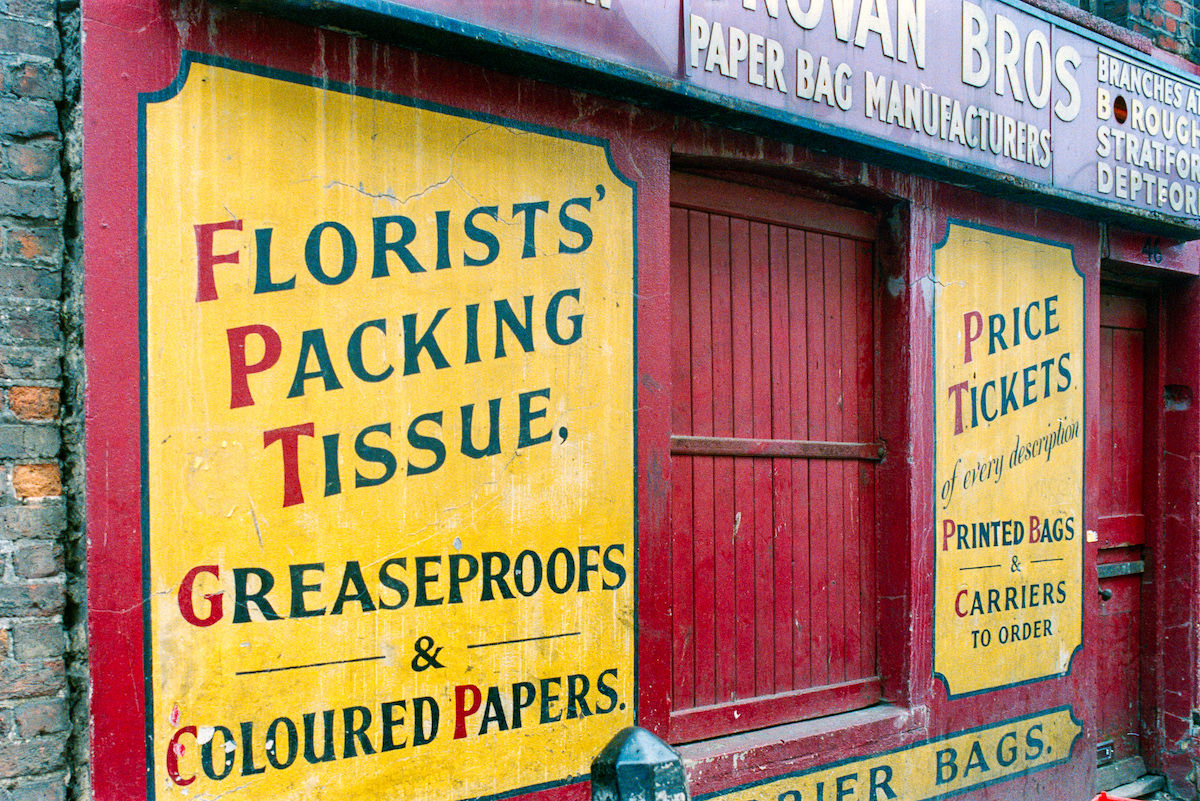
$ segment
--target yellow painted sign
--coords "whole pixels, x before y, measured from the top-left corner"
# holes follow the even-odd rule
[[[954,696],[1065,674],[1081,641],[1084,430],[1084,283],[1068,247],[951,222],[946,240],[935,249],[935,524],[934,669]]]
[[[193,54],[175,87],[143,100],[145,587],[147,593],[150,763],[154,797],[277,799],[389,798],[445,801],[562,784],[586,775],[591,758],[634,717],[634,190],[613,168],[603,142],[342,87],[323,86]]]
[[[1082,729],[1067,706],[924,742],[863,759],[850,760],[699,797],[697,801],[716,799],[723,801],[922,801],[953,796],[1065,763]]]

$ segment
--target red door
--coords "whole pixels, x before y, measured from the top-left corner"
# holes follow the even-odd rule
[[[1098,742],[1105,762],[1104,744],[1111,740],[1114,769],[1123,762],[1140,764],[1139,681],[1141,605],[1146,521],[1143,498],[1144,437],[1147,303],[1141,298],[1104,294],[1101,299],[1100,324],[1099,510],[1098,531],[1099,614],[1097,682]],[[1130,773],[1140,774],[1140,767],[1117,771],[1123,779]]]
[[[874,216],[759,188],[677,173],[672,179],[673,478],[672,701],[669,738],[684,742],[870,706],[880,698],[875,632],[875,463],[881,454],[874,423]]]

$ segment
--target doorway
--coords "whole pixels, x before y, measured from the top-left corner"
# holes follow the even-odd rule
[[[1146,298],[1105,287],[1100,300],[1100,328],[1097,505],[1099,616],[1094,641],[1097,645],[1097,789],[1110,789],[1143,776],[1145,769],[1142,753],[1141,665],[1144,639],[1142,605],[1149,586],[1145,570],[1147,545],[1146,478],[1153,464],[1147,427],[1147,378],[1155,374],[1148,328],[1149,304]]]

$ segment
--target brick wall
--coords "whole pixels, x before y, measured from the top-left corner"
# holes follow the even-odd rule
[[[68,611],[65,542],[67,507],[64,496],[60,418],[63,341],[61,308],[67,203],[63,179],[60,115],[64,90],[61,62],[61,37],[55,4],[46,0],[0,0],[0,799],[7,801],[46,801],[66,798],[71,781],[68,756],[73,743],[66,657]]]
[[[88,696],[83,462],[82,265],[80,257],[79,82],[78,0],[0,0],[0,801],[60,801],[91,798],[88,782]],[[1200,50],[1193,42],[1198,0],[1076,0],[1076,4],[1148,37],[1164,49],[1196,60]]]
[[[1105,18],[1145,36],[1160,48],[1194,60],[1199,52],[1196,48],[1196,26],[1199,4],[1193,0],[1097,0],[1094,11]]]

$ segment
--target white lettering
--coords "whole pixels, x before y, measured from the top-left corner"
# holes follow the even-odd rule
[[[690,63],[692,70],[700,67],[700,52],[708,47],[710,34],[710,29],[706,20],[698,15],[692,14],[690,18],[689,32],[690,56]]]
[[[987,50],[989,31],[987,20],[982,8],[968,0],[964,0],[962,7],[962,81],[969,86],[982,87],[988,82],[990,75],[990,61]]]
[[[860,10],[854,42],[855,46],[865,49],[867,38],[871,33],[878,35],[880,39],[882,53],[889,58],[895,58],[895,52],[885,0],[863,0]]]
[[[810,0],[807,10],[801,12],[800,0],[787,0],[787,7],[790,15],[795,23],[802,28],[810,30],[816,27],[823,14],[825,0]]]

